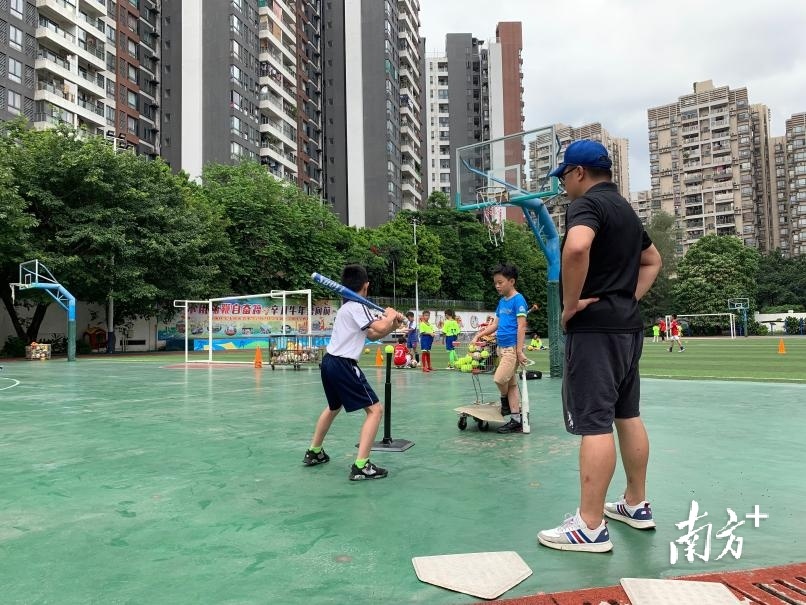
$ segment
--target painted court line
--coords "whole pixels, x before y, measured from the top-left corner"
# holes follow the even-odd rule
[[[10,381],[14,384],[8,385],[9,386],[0,387],[0,391],[10,389],[19,385],[20,381],[19,380],[3,377],[0,380]]]

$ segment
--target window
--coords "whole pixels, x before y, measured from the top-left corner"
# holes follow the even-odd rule
[[[8,74],[8,78],[14,82],[21,83],[22,67],[22,63],[19,61],[9,56]]]
[[[127,105],[133,109],[137,109],[137,96],[135,92],[127,90]]]
[[[131,64],[128,64],[127,69],[128,75],[128,79],[136,84],[138,80],[138,71],[136,67]]]
[[[23,51],[23,32],[18,28],[10,24],[9,29],[9,46],[19,51]]]
[[[10,0],[10,11],[12,15],[20,19],[23,19],[24,13],[24,0]]]
[[[137,47],[135,42],[131,39],[127,39],[127,50],[129,55],[136,58],[137,56]]]
[[[128,116],[127,119],[127,129],[130,134],[132,134],[136,135],[137,133],[137,121],[134,117]]]
[[[21,108],[21,96],[16,92],[12,90],[7,90],[7,109],[9,113],[20,114]]]

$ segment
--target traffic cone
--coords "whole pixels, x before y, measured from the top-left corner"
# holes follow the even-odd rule
[[[383,365],[383,357],[381,349],[381,346],[378,346],[375,361],[375,366],[378,367],[382,367]]]
[[[783,338],[780,338],[779,341],[778,350],[778,354],[783,355],[787,354],[786,353],[786,349]]]
[[[257,347],[255,354],[254,361],[254,367],[257,368],[261,368],[263,367],[262,356],[262,351],[260,347]]]

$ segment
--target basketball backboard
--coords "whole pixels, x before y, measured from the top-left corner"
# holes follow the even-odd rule
[[[553,126],[549,126],[472,144],[458,148],[454,160],[455,169],[453,186],[455,206],[460,210],[475,210],[490,204],[479,200],[477,193],[480,188],[499,185],[507,188],[510,204],[521,200],[551,197],[560,194],[559,179],[547,177],[548,173],[557,166],[560,149],[560,143]]]

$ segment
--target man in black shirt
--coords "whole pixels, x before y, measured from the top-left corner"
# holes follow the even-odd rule
[[[597,141],[579,140],[567,147],[563,163],[549,175],[561,179],[571,202],[566,211],[566,232],[562,249],[561,296],[563,301],[562,324],[566,334],[563,404],[566,427],[569,432],[581,436],[580,455],[581,502],[577,513],[559,527],[538,532],[538,541],[545,546],[561,550],[604,552],[611,550],[612,545],[603,515],[641,529],[655,528],[645,489],[649,442],[639,411],[640,389],[638,367],[643,341],[643,329],[637,303],[650,288],[661,267],[661,258],[631,207],[612,182],[611,161],[605,147]],[[606,503],[606,493],[615,470],[616,456],[613,427],[615,421],[628,486],[617,502]]]

